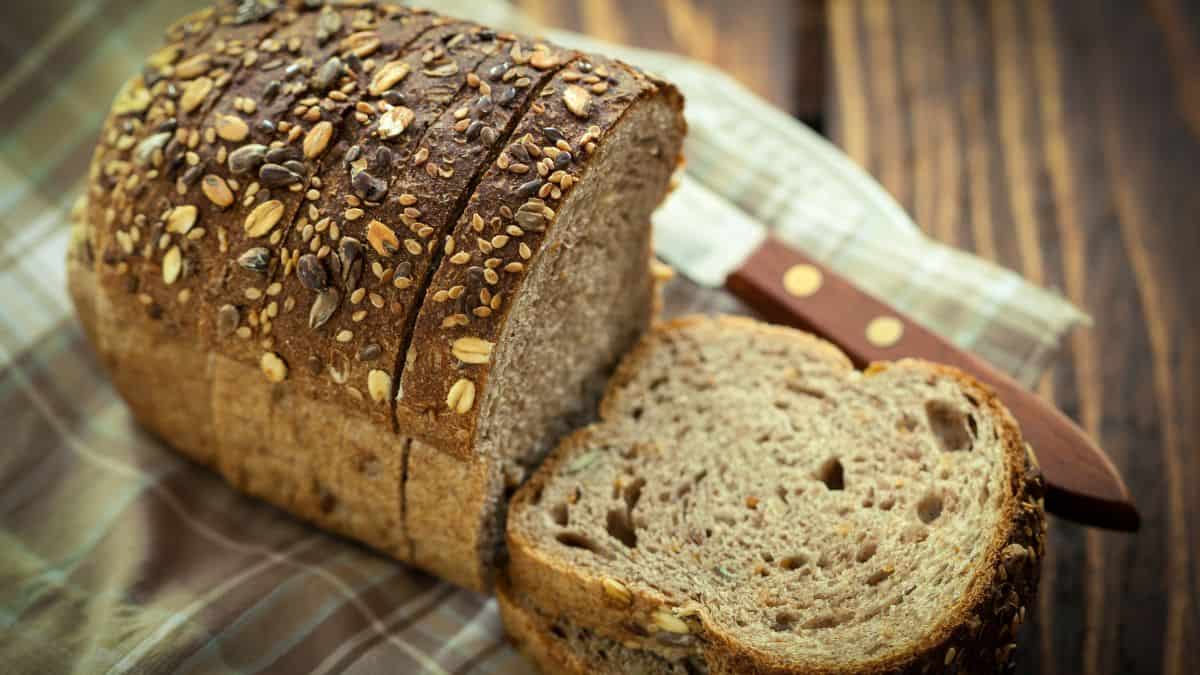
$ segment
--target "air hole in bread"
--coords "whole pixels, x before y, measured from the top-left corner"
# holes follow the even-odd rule
[[[380,472],[381,464],[377,457],[373,453],[369,453],[360,458],[357,464],[358,471],[364,475],[374,478],[378,476]]]
[[[872,540],[863,543],[856,554],[855,559],[858,563],[863,563],[869,561],[875,554],[877,550],[877,543]]]
[[[559,527],[567,527],[569,523],[569,514],[567,504],[563,503],[558,503],[550,509],[550,513],[553,520]]]
[[[649,383],[648,387],[649,391],[654,391],[656,390],[668,382],[668,378],[664,376],[655,379]]]
[[[718,522],[726,525],[733,526],[737,524],[738,520],[737,516],[732,514],[727,511],[722,510],[714,514],[713,518]]]
[[[842,464],[838,458],[829,458],[817,469],[816,478],[822,482],[830,490],[843,490],[845,486],[844,477],[844,469]]]
[[[845,613],[830,612],[815,616],[802,624],[802,628],[809,629],[826,629],[835,627],[842,624],[850,617]]]
[[[809,556],[803,552],[798,552],[785,557],[781,559],[779,565],[782,569],[790,571],[795,570],[806,565],[809,561]]]
[[[793,630],[796,624],[799,620],[799,616],[793,612],[787,611],[781,611],[776,614],[772,629],[777,632],[785,632]]]
[[[631,412],[631,417],[635,420],[640,420],[644,413],[644,409],[640,406],[636,406]]]
[[[764,562],[770,564],[774,562],[774,556],[769,552],[761,552],[760,555]]]
[[[943,507],[943,500],[940,494],[933,492],[929,492],[917,504],[916,509],[918,517],[922,522],[928,525],[938,519],[942,513]]]
[[[555,624],[551,627],[550,631],[555,637],[562,640],[566,640],[567,636],[564,630],[559,626],[559,625]]]
[[[889,495],[882,498],[879,503],[879,509],[886,511],[890,511],[894,507],[895,503],[895,496]]]
[[[941,450],[948,452],[967,451],[972,449],[973,441],[973,435],[970,429],[970,424],[974,424],[974,420],[967,422],[969,415],[965,415],[959,408],[949,402],[938,400],[926,401],[925,409],[931,430],[937,440]]]
[[[573,532],[560,532],[555,537],[556,541],[561,544],[568,547],[586,550],[595,554],[600,554],[602,550],[597,544],[584,534]]]
[[[866,583],[871,586],[877,585],[891,576],[894,571],[891,567],[885,567],[874,572],[867,578]]]
[[[776,487],[776,491],[777,495],[780,499],[785,505],[789,503],[787,495],[788,493],[787,489],[784,486],[780,485]]]
[[[530,497],[530,504],[534,506],[538,506],[541,501],[543,493],[543,485],[539,484],[533,491]]]
[[[637,534],[630,520],[628,512],[624,509],[610,509],[607,514],[606,527],[608,534],[619,541],[628,548],[636,548],[637,544]]]

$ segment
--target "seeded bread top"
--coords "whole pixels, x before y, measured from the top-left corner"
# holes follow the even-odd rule
[[[383,425],[391,423],[403,357],[434,269],[476,240],[471,221],[458,218],[468,201],[505,200],[488,237],[513,238],[513,258],[500,267],[470,265],[472,273],[518,275],[538,249],[536,235],[519,247],[513,232],[527,196],[517,189],[535,179],[547,211],[582,175],[584,159],[633,100],[662,87],[623,65],[425,12],[376,2],[327,4],[296,0],[286,3],[225,2],[190,17],[168,30],[169,44],[117,98],[93,165],[89,216],[107,297],[137,296],[116,308],[126,320],[149,321],[169,333],[196,333],[209,348],[244,362],[258,363],[268,381],[287,381],[309,397],[344,400],[348,412],[367,412]],[[517,177],[521,161],[503,153],[518,123],[533,154],[547,146],[561,164],[526,164],[529,175],[509,187],[497,178]],[[417,407],[400,407],[423,421],[410,430],[436,445],[463,446],[448,425],[424,424],[429,395],[444,403],[447,391],[414,397]],[[493,289],[476,313],[500,310],[506,292]],[[541,138],[542,130],[557,125],[571,138]],[[466,286],[453,283],[446,292],[461,296]],[[519,284],[504,282],[510,299]]]
[[[230,5],[195,12],[172,25],[166,32],[167,45],[151,56],[141,74],[130,79],[116,97],[95,152],[89,175],[88,219],[95,248],[100,257],[99,280],[106,289],[134,294],[148,317],[161,317],[164,308],[153,294],[164,285],[163,279],[142,289],[139,282],[145,260],[163,257],[172,244],[185,247],[216,232],[212,225],[199,219],[210,203],[204,198],[185,200],[179,193],[185,183],[197,183],[203,174],[199,153],[211,145],[202,130],[210,110],[250,57],[247,46],[258,45],[276,26],[257,22],[235,23]],[[186,303],[194,293],[188,291],[171,295]],[[177,278],[174,262],[168,275],[173,284]],[[180,255],[179,272],[186,268]]]
[[[467,455],[471,450],[480,407],[491,375],[492,352],[506,325],[509,304],[522,287],[528,266],[538,253],[574,185],[584,178],[590,159],[610,131],[636,102],[658,94],[677,112],[677,128],[682,128],[682,101],[675,89],[625,65],[588,55],[569,64],[545,86],[471,196],[443,250],[445,254],[430,283],[426,301],[417,318],[397,400],[397,417],[403,427],[419,435],[438,435],[454,454]],[[644,142],[663,144],[658,155],[671,171],[676,161],[678,134],[655,135],[658,130],[650,130]],[[573,204],[573,208],[588,209],[586,204]]]
[[[528,604],[600,634],[665,656],[702,655],[715,672],[916,672],[933,663],[987,672],[1007,663],[1014,631],[1034,590],[1044,534],[1040,479],[1009,415],[988,391],[959,372],[910,360],[857,373],[833,347],[803,334],[741,320],[682,319],[656,331],[626,360],[610,384],[599,422],[566,440],[512,501],[508,533],[513,594]]]

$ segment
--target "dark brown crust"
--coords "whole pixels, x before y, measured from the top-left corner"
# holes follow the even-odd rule
[[[655,81],[622,64],[597,57],[584,57],[557,74],[514,131],[507,147],[484,175],[453,230],[453,254],[443,258],[428,287],[402,371],[396,414],[399,428],[464,459],[472,454],[479,407],[489,383],[491,349],[503,332],[513,297],[519,293],[529,266],[537,264],[539,249],[554,225],[555,211],[570,192],[569,185],[585,178],[589,157],[635,102],[651,96],[665,96],[676,111],[682,110],[682,100],[673,87]],[[483,349],[482,358],[463,360],[461,344]],[[566,106],[569,99],[575,106],[574,113]]]
[[[858,665],[852,672],[873,673],[968,672],[997,672],[1010,667],[1016,630],[1034,596],[1045,539],[1045,522],[1042,502],[1043,482],[1031,453],[1027,453],[1015,421],[990,390],[957,369],[907,359],[893,364],[873,364],[866,373],[870,374],[893,368],[917,369],[954,379],[997,419],[1003,441],[1009,492],[998,520],[999,524],[977,573],[961,601],[924,640],[901,653]],[[632,616],[648,618],[650,613],[668,603],[662,593],[635,589],[630,606],[618,607],[606,600],[602,579],[538,549],[538,540],[514,524],[520,520],[512,517],[508,531],[509,573],[513,590],[539,608],[548,609],[620,642],[645,642],[643,638],[623,627]],[[724,634],[701,615],[697,631],[701,650],[712,672],[804,674],[831,671],[786,663],[774,655],[753,650]],[[681,327],[703,321],[717,321],[725,330],[761,330],[783,339],[804,340],[808,346],[826,350],[832,359],[850,368],[848,360],[831,345],[803,333],[739,318],[684,317],[658,325],[627,358],[610,384],[610,391],[633,371],[653,343]],[[510,507],[514,513],[527,508],[572,450],[587,444],[595,425],[572,434],[514,496]]]
[[[333,284],[341,296],[340,306],[325,324],[314,330],[309,323],[309,310],[318,293],[302,285],[294,264],[284,267],[282,296],[298,299],[293,312],[280,314],[273,322],[278,341],[276,351],[295,368],[292,378],[315,397],[338,401],[351,410],[369,410],[375,422],[391,428],[394,372],[421,300],[430,263],[440,256],[443,236],[457,216],[461,193],[469,188],[486,163],[490,149],[483,139],[503,143],[511,116],[520,110],[527,91],[538,88],[540,70],[518,67],[511,70],[532,82],[503,106],[493,104],[464,119],[457,111],[477,109],[481,93],[493,88],[476,77],[510,61],[512,45],[534,46],[475,26],[450,24],[433,29],[419,40],[405,60],[411,72],[391,90],[404,97],[415,115],[409,129],[387,142],[378,139],[379,117],[368,115],[353,145],[361,158],[348,166],[345,147],[341,147],[327,176],[322,202],[342,237],[352,237],[362,245],[356,272]],[[293,258],[315,251],[329,278],[348,266],[338,257],[339,243],[326,233],[297,228],[288,245]],[[383,203],[367,201],[363,190],[354,186],[351,175],[359,172],[387,182],[389,190]],[[396,246],[379,249],[371,243],[371,227],[393,231]],[[470,137],[456,128],[460,119],[475,121],[491,130],[472,129]],[[453,62],[455,74],[440,77],[425,74]],[[424,62],[439,49],[447,54],[438,64]],[[428,93],[438,87],[451,98],[434,100]],[[381,147],[394,158],[393,162],[377,161]],[[354,221],[345,219],[351,205],[356,209]],[[319,253],[327,245],[329,257]]]

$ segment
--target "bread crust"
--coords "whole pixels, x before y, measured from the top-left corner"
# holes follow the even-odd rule
[[[917,644],[844,671],[798,665],[740,643],[709,621],[705,612],[699,612],[693,632],[699,637],[697,650],[703,654],[712,673],[816,674],[833,672],[892,673],[953,672],[998,672],[1011,667],[1015,633],[1035,592],[1045,544],[1044,484],[1032,452],[1022,440],[1016,423],[991,390],[958,369],[916,360],[904,360],[894,363],[873,363],[866,371],[867,377],[891,369],[906,369],[953,379],[998,421],[1007,478],[1007,491],[996,528],[967,591],[941,622]],[[541,611],[547,611],[617,641],[654,645],[625,626],[648,624],[652,611],[671,604],[663,594],[652,589],[632,588],[629,603],[614,603],[605,590],[605,578],[538,549],[537,540],[511,520],[507,533],[510,561],[506,571],[514,593]],[[830,344],[802,333],[741,318],[689,316],[659,324],[626,359],[611,382],[608,397],[630,378],[655,342],[681,328],[711,321],[727,330],[751,330],[766,333],[778,339],[802,341],[807,348],[825,352],[831,363],[852,370],[848,359]],[[572,455],[572,450],[586,446],[597,431],[597,425],[574,432],[515,495],[510,507],[514,513],[531,507],[556,467]],[[602,418],[613,413],[610,405],[602,404]]]

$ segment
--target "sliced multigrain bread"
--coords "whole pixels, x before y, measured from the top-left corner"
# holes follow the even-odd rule
[[[606,375],[651,320],[648,219],[677,163],[683,129],[682,100],[674,88],[618,63],[423,11],[386,3],[217,1],[217,7],[191,15],[167,32],[168,46],[118,95],[96,152],[69,268],[71,293],[90,337],[137,420],[181,452],[218,470],[239,489],[466,586],[485,587],[501,536],[506,492],[570,424],[568,418],[598,401]],[[478,394],[430,390],[434,402],[397,429],[393,409],[403,369],[418,382],[451,382],[486,371],[495,387],[478,386]],[[423,305],[458,306],[461,302],[483,328],[468,343],[412,336]],[[497,206],[480,235],[497,254],[463,264],[471,282],[430,290],[434,270],[457,264],[475,220],[461,218],[468,204]],[[523,157],[550,159],[526,168],[544,209],[520,210],[530,197],[513,181]],[[404,361],[411,341],[417,354],[439,354],[420,378]],[[465,419],[497,433],[464,449]],[[622,196],[620,208],[598,211],[595,194]],[[488,391],[520,389],[521,396],[503,398]],[[641,165],[621,174],[620,157]]]
[[[812,336],[743,319],[691,317],[656,328],[625,361],[611,382],[597,423],[570,436],[513,499],[508,526],[510,591],[508,615],[538,616],[672,660],[691,659],[714,673],[773,672],[992,672],[1009,663],[1014,635],[1035,590],[1044,536],[1041,477],[1010,415],[989,391],[959,371],[910,359],[857,372],[837,349]],[[531,649],[550,671],[549,649]]]

